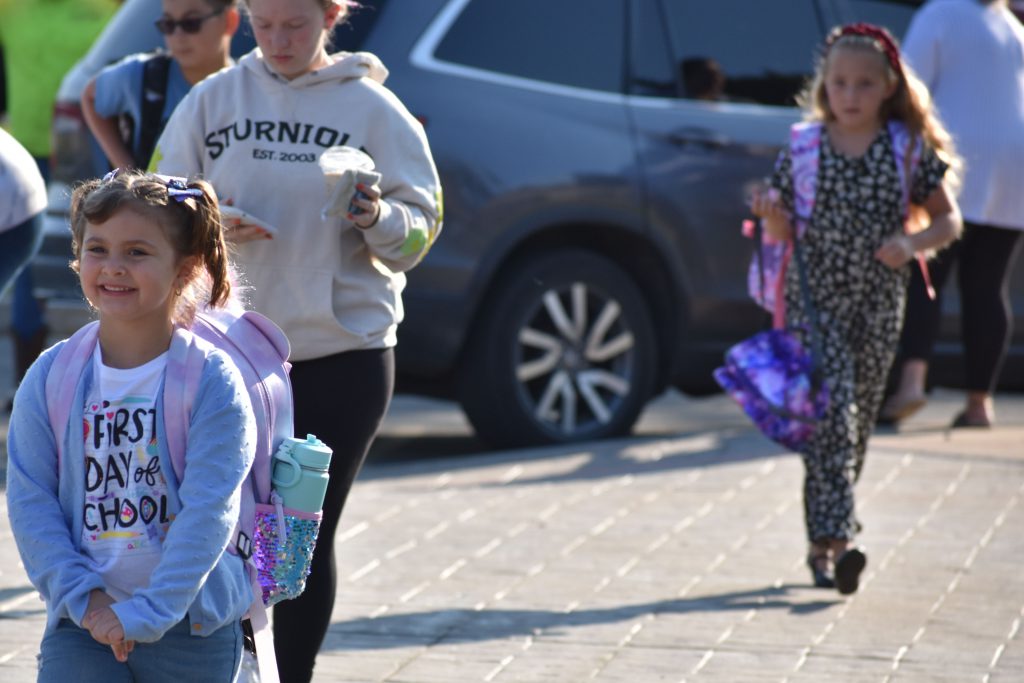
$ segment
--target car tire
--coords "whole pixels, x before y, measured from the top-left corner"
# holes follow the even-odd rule
[[[504,275],[486,304],[467,352],[460,376],[459,401],[481,440],[499,448],[572,442],[628,434],[653,391],[657,360],[657,348],[650,311],[637,285],[623,269],[605,256],[581,249],[562,249],[523,258]]]

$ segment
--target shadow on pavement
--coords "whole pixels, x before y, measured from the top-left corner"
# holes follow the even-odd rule
[[[464,435],[430,435],[410,437],[406,436],[394,436],[382,434],[375,439],[368,456],[368,462],[395,464],[420,461],[424,459],[450,458],[485,454],[491,452],[488,446],[474,436]]]
[[[671,435],[635,436],[628,438],[530,449],[488,452],[476,450],[481,444],[471,437],[419,437],[415,439],[396,439],[393,445],[387,437],[378,439],[359,478],[365,480],[387,479],[412,475],[429,475],[466,469],[525,463],[539,460],[586,456],[582,463],[570,471],[491,484],[495,486],[523,485],[606,479],[630,474],[641,476],[684,469],[710,467],[784,455],[789,453],[751,429],[727,428],[676,433]],[[388,449],[396,445],[401,447],[401,455]]]
[[[37,599],[37,590],[30,585],[22,585],[0,589],[0,619],[17,619],[35,615],[45,614],[46,610],[41,601]],[[29,609],[21,609],[21,604],[32,602],[33,607]]]
[[[756,590],[734,592],[608,608],[586,609],[568,612],[516,609],[453,609],[362,618],[332,624],[322,650],[364,650],[397,648],[426,643],[445,643],[476,642],[533,635],[543,632],[547,635],[557,635],[573,628],[629,621],[648,615],[683,614],[698,612],[746,611],[752,609],[783,609],[794,615],[812,614],[833,606],[839,599],[807,601],[806,596],[810,588],[799,585],[784,585]],[[792,588],[800,592],[796,598],[789,597]]]

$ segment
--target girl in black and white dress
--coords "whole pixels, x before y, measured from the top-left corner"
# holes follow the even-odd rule
[[[820,362],[831,399],[829,410],[802,454],[806,472],[804,491],[806,528],[810,545],[808,564],[817,587],[837,587],[842,594],[855,592],[867,557],[853,542],[861,527],[855,512],[853,488],[863,466],[868,439],[883,397],[886,378],[896,350],[902,324],[910,266],[916,254],[937,249],[954,240],[961,230],[960,216],[949,187],[955,160],[948,137],[920,94],[920,83],[904,66],[894,40],[885,30],[865,23],[836,28],[829,37],[815,78],[803,97],[808,119],[822,124],[815,201],[808,228],[800,238],[806,259],[811,298],[817,310],[823,349]],[[790,151],[785,149],[770,182],[776,193],[758,193],[753,200],[753,212],[763,219],[767,232],[780,240],[791,238],[794,189]],[[910,235],[904,231],[905,205],[899,167],[888,123],[895,120],[921,143],[921,153],[909,181],[909,200],[930,216],[930,227]],[[797,268],[785,273],[786,325],[803,326],[810,324],[801,302]]]

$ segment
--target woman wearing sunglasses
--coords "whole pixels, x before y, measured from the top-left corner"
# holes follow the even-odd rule
[[[240,17],[234,0],[162,0],[162,15],[155,23],[158,30],[164,35],[167,51],[132,55],[104,69],[85,86],[82,98],[83,113],[87,123],[113,167],[148,167],[155,142],[174,109],[194,84],[215,72],[231,65],[230,50],[231,39],[239,25]]]

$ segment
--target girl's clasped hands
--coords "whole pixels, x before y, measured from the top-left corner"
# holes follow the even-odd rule
[[[91,593],[85,616],[82,621],[82,627],[89,631],[90,635],[99,643],[111,646],[115,658],[120,662],[126,662],[129,654],[134,648],[135,642],[130,640],[125,642],[123,626],[111,607],[116,601],[104,591],[94,589]]]

